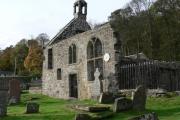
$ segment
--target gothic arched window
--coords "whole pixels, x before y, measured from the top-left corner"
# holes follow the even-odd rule
[[[102,55],[102,45],[100,40],[98,38],[95,43],[95,57],[101,57]]]
[[[87,49],[87,58],[89,59],[93,58],[94,54],[93,46],[93,42],[91,41],[89,41]]]
[[[75,56],[77,56],[76,52],[76,48],[75,44],[72,44],[69,48],[69,64],[71,64],[76,63],[77,59],[77,57]]]
[[[94,75],[96,68],[98,68],[100,73],[101,73],[100,76],[100,80],[104,79],[103,78],[103,55],[102,48],[102,44],[100,40],[96,38],[94,38],[90,41],[89,42],[87,48],[87,63],[88,79],[89,81],[93,81],[95,79],[94,76]]]
[[[72,47],[73,49],[73,53],[72,62],[75,63],[76,63],[76,47],[73,43]]]

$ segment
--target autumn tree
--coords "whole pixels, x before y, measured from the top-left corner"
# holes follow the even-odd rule
[[[37,41],[35,40],[29,40],[28,43],[29,48],[28,55],[25,60],[24,63],[25,68],[28,69],[28,70],[32,75],[39,76],[40,78],[42,71],[43,55],[43,51],[41,46],[39,46]]]
[[[7,47],[5,50],[1,51],[0,60],[0,70],[7,71],[13,71],[14,69],[12,62],[11,64],[11,59],[13,48],[13,46],[9,46],[11,47]]]

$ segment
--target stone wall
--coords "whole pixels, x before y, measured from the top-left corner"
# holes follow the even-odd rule
[[[91,98],[91,96],[92,92],[91,92],[90,88],[92,81],[88,81],[87,76],[87,45],[90,40],[94,37],[98,38],[102,43],[103,47],[103,54],[105,53],[109,53],[111,57],[109,62],[104,62],[103,64],[104,68],[104,79],[107,79],[109,75],[115,74],[115,65],[117,62],[117,55],[120,56],[117,54],[118,46],[120,44],[117,44],[118,40],[116,39],[117,35],[115,35],[109,23],[108,23],[93,30],[88,31],[74,36],[68,39],[63,40],[59,43],[49,46],[48,45],[44,51],[45,59],[43,65],[43,79],[42,77],[43,83],[43,94],[48,95],[54,97],[68,99],[69,97],[69,75],[72,74],[77,74],[78,78],[78,93],[79,99],[86,99]],[[68,53],[69,47],[73,44],[75,44],[77,48],[77,61],[74,65],[69,65],[68,61]],[[48,69],[48,49],[49,49],[52,48],[53,50],[53,69]],[[57,80],[57,69],[61,67],[62,73],[62,80]]]

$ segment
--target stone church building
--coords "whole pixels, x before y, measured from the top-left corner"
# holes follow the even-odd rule
[[[106,82],[104,81],[116,81],[115,75],[117,71],[116,66],[118,63],[118,59],[120,55],[121,42],[117,34],[113,30],[110,23],[106,23],[95,28],[91,29],[90,25],[86,22],[87,12],[87,3],[83,0],[77,0],[74,4],[74,17],[48,44],[45,48],[44,51],[43,74],[42,78],[43,82],[43,94],[54,97],[59,98],[67,99],[72,98],[85,99],[89,99],[96,96],[99,91],[95,91],[98,90],[103,91],[107,91]],[[98,86],[96,81],[95,83],[95,79],[94,72],[98,72],[100,73],[98,77],[100,84],[100,88],[96,89]]]

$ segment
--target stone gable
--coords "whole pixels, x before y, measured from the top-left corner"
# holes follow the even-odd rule
[[[50,42],[54,44],[48,44],[44,50],[44,55],[45,59],[43,63],[43,78],[42,76],[43,84],[43,94],[58,98],[69,99],[71,96],[72,90],[77,90],[77,97],[80,99],[87,99],[92,98],[93,94],[91,88],[91,86],[94,80],[88,78],[89,74],[94,75],[96,67],[100,70],[101,84],[104,80],[108,81],[108,78],[112,77],[116,79],[115,75],[116,71],[115,67],[118,62],[116,58],[120,55],[120,41],[117,37],[117,34],[115,34],[109,23],[106,23],[94,29],[90,30],[71,36],[71,35],[64,39],[52,42],[54,39]],[[83,21],[86,19],[85,14],[80,13],[76,14],[75,18],[81,19]],[[102,59],[105,53],[108,53],[110,56],[110,60],[106,62]],[[70,64],[69,61],[73,55],[75,55],[76,61]],[[82,27],[84,23],[80,21],[77,25],[78,27]],[[90,43],[93,44],[92,49],[88,49],[88,46]],[[88,58],[89,51],[93,56],[92,58]],[[82,3],[78,0],[75,7]],[[76,49],[74,50],[69,47],[73,45]],[[71,75],[76,75],[78,78],[72,78]],[[71,34],[72,30],[73,29],[69,29],[68,34]],[[57,79],[57,76],[61,76],[62,79],[60,80]],[[51,64],[53,67],[49,69],[48,64]],[[51,49],[52,53],[49,53],[49,49]],[[95,47],[98,43],[99,47]],[[60,68],[61,72],[57,72]],[[102,85],[101,88],[105,88]],[[84,3],[83,1],[83,5],[85,5]],[[92,53],[90,52],[95,51]],[[98,55],[97,57],[96,52]]]

